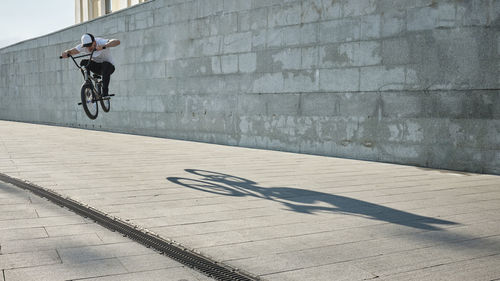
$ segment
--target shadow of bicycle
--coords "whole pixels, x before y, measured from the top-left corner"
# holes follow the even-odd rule
[[[170,182],[193,189],[219,195],[241,197],[253,197],[276,202],[281,204],[291,211],[309,214],[321,212],[343,213],[344,214],[361,216],[367,218],[420,229],[431,230],[439,230],[440,228],[433,225],[454,225],[458,223],[449,221],[428,217],[418,215],[403,211],[364,201],[343,196],[297,188],[285,187],[264,187],[260,186],[255,182],[244,178],[211,171],[192,169],[187,169],[184,171],[200,177],[199,179],[193,178],[171,177],[167,178]],[[324,206],[317,206],[321,204]]]

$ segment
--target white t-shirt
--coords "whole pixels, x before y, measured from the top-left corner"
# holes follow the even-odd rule
[[[99,51],[95,51],[92,57],[92,60],[99,63],[106,62],[108,62],[114,65],[114,62],[110,52],[109,48]],[[105,39],[96,37],[95,39],[97,46],[103,46],[108,43],[109,39]],[[87,48],[82,46],[82,44],[80,44],[75,47],[75,49],[82,53],[87,54],[91,53],[87,51]]]

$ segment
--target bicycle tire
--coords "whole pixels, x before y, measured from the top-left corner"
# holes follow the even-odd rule
[[[94,96],[93,91],[91,86],[87,84],[84,84],[81,89],[81,97],[82,105],[87,116],[92,120],[96,119],[98,115],[98,106],[97,102],[94,98]]]
[[[100,100],[101,108],[102,108],[104,112],[109,112],[110,110],[110,100],[109,98],[104,100],[104,99],[101,98]]]

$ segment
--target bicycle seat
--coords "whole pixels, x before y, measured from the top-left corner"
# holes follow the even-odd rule
[[[101,76],[96,74],[93,74],[93,78],[100,79],[101,79]]]

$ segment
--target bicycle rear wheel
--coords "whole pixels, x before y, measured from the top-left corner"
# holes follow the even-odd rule
[[[82,105],[86,114],[89,118],[93,120],[97,118],[98,112],[98,106],[97,102],[94,98],[93,92],[91,86],[87,84],[86,84],[82,86],[81,91],[81,97]]]

